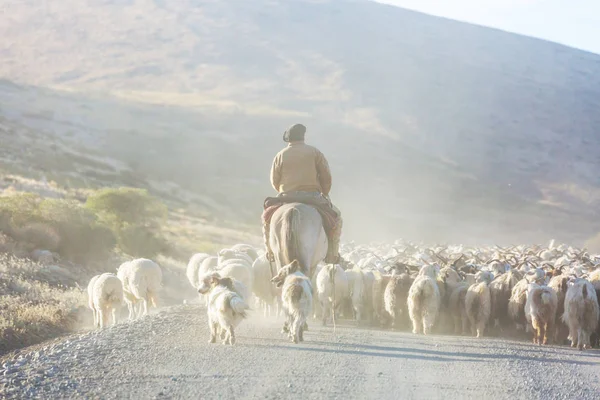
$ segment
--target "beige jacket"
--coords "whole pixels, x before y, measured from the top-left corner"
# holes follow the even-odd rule
[[[328,163],[325,157],[318,149],[303,142],[290,142],[288,146],[279,152],[274,159],[271,170],[271,183],[275,190],[279,192],[302,191],[317,191],[328,196],[331,189],[332,181],[331,175]]]

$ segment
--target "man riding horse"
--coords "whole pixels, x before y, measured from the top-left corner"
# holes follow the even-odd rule
[[[339,245],[341,234],[342,221],[340,211],[330,202],[329,195],[332,184],[332,179],[328,163],[324,155],[315,147],[308,145],[304,142],[306,127],[301,124],[295,124],[284,132],[283,140],[289,144],[275,156],[271,169],[270,177],[272,186],[278,193],[277,197],[270,202],[268,198],[265,202],[265,212],[263,216],[263,231],[268,259],[273,261],[274,257],[269,245],[269,231],[270,217],[274,213],[268,212],[269,208],[274,208],[273,203],[280,205],[286,202],[297,202],[313,205],[321,214],[328,241],[328,250],[324,262],[330,264],[339,262]]]

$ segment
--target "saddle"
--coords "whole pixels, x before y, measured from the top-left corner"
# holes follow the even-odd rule
[[[303,195],[291,194],[277,197],[267,197],[264,202],[263,207],[264,211],[262,217],[264,225],[269,225],[273,214],[280,207],[285,204],[294,203],[300,203],[312,206],[318,211],[322,218],[325,232],[329,236],[331,231],[337,226],[339,217],[336,211],[325,197],[320,197]]]

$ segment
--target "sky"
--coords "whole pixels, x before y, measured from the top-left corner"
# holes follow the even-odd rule
[[[555,42],[580,49],[600,54],[600,0],[375,0],[381,2],[452,19],[491,27]]]

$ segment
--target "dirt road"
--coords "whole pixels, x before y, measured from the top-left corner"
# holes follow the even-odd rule
[[[284,399],[288,398],[307,399],[410,399],[414,398],[441,399],[600,399],[600,353],[594,350],[581,352],[564,347],[541,347],[526,343],[489,338],[479,339],[463,337],[435,336],[426,337],[403,333],[357,328],[349,324],[338,325],[334,336],[332,327],[322,327],[313,320],[302,344],[294,345],[279,333],[281,323],[275,320],[252,319],[243,322],[237,333],[237,344],[233,347],[207,343],[208,335],[205,311],[198,306],[177,306],[131,323],[120,323],[115,327],[76,335],[22,351],[3,362],[0,368],[0,398],[25,398],[188,399]]]

